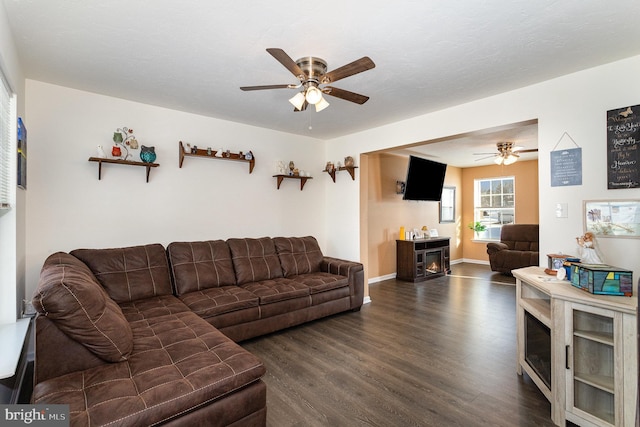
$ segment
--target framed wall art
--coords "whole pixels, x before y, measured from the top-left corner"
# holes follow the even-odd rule
[[[18,118],[17,139],[17,186],[26,190],[27,186],[27,131],[21,118]]]
[[[595,200],[591,201],[584,201],[584,231],[593,233],[599,237],[632,238],[640,238],[640,200]]]

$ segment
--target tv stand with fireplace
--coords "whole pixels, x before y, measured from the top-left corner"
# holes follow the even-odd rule
[[[452,273],[450,267],[450,238],[446,237],[438,237],[434,238],[409,240],[397,240],[397,268],[396,279],[401,280],[415,282],[419,282]]]

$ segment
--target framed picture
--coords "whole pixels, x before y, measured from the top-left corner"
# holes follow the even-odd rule
[[[584,231],[593,233],[599,237],[632,238],[640,238],[640,200],[595,200],[591,201],[584,201]]]
[[[21,188],[26,190],[27,186],[27,132],[23,122],[21,118],[18,118],[17,141],[17,186]]]
[[[451,223],[455,222],[455,192],[456,188],[452,187],[444,186],[443,189],[441,198],[440,202],[440,206],[439,223]]]

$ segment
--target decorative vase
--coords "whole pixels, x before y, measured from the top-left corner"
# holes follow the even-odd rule
[[[140,157],[143,163],[152,163],[154,162],[156,158],[155,147],[147,147],[141,144],[141,148]]]

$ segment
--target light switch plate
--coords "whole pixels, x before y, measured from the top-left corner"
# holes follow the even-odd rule
[[[568,218],[568,204],[566,203],[557,203],[555,207],[555,213],[557,218]]]

